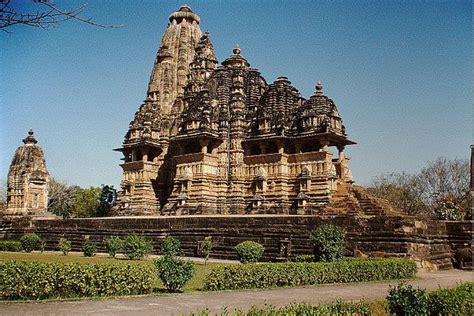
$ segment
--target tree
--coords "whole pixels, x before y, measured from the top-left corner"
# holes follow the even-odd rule
[[[74,20],[97,27],[106,28],[114,28],[121,27],[121,25],[106,25],[95,22],[90,18],[84,18],[81,16],[87,7],[87,3],[83,3],[77,7],[70,9],[63,9],[50,0],[31,0],[31,5],[26,5],[25,4],[21,11],[18,4],[17,6],[12,5],[12,0],[4,0],[0,2],[0,30],[11,34],[11,26],[20,25],[44,29],[48,29],[56,25],[69,20]]]
[[[74,200],[73,213],[74,217],[93,217],[96,215],[98,208],[100,204],[100,197],[102,190],[100,187],[96,187],[82,188],[78,186],[73,187],[74,195]]]
[[[48,211],[64,218],[75,217],[95,217],[100,202],[99,200],[102,189],[99,187],[82,188],[78,186],[70,186],[64,182],[60,182],[52,178],[49,184],[49,196]]]
[[[434,217],[440,219],[461,219],[468,213],[470,205],[469,182],[469,163],[467,160],[459,159],[450,160],[442,157],[428,163],[421,171],[415,174],[399,173],[394,173],[387,175],[382,175],[375,178],[367,190],[376,196],[387,199],[396,206],[407,211],[411,215],[415,215],[428,217]]]
[[[74,189],[65,183],[56,180],[51,177],[49,184],[49,192],[48,211],[56,215],[60,216],[64,218],[69,218],[73,214],[74,206]]]

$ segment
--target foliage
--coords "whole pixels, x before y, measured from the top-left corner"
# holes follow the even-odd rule
[[[330,224],[320,226],[314,230],[311,235],[311,239],[314,249],[314,256],[316,261],[321,261],[325,262],[332,261],[343,258],[345,247],[345,231],[341,228],[337,226]]]
[[[394,287],[390,287],[389,292],[387,298],[390,313],[393,313],[397,315],[428,315],[429,308],[428,301],[428,297],[426,291],[422,289],[416,288],[412,286],[405,283],[401,283]]]
[[[5,300],[28,299],[36,300],[57,297],[83,297],[139,294],[150,293],[153,287],[154,273],[152,266],[125,264],[95,264],[73,263],[65,264],[37,262],[10,261],[12,262],[0,262],[0,280],[2,280],[0,288],[0,297]]]
[[[0,241],[0,251],[6,251],[17,252],[21,252],[23,248],[22,243],[18,241],[10,241],[6,240],[4,241]]]
[[[107,238],[104,240],[104,244],[106,249],[108,253],[111,257],[115,257],[118,252],[122,251],[124,243],[124,241],[120,238],[116,236],[112,236],[112,237]]]
[[[182,252],[180,246],[180,241],[172,236],[168,236],[164,238],[161,251],[162,255],[168,255],[173,256],[182,255]]]
[[[474,283],[465,283],[455,288],[449,289],[442,289],[429,293],[429,297],[428,302],[431,315],[470,315],[474,309]]]
[[[89,240],[87,240],[84,242],[83,249],[83,255],[86,257],[91,257],[95,255],[96,251],[96,244]]]
[[[20,238],[20,241],[22,245],[23,250],[26,252],[31,252],[31,251],[40,249],[42,240],[41,239],[37,234],[33,233],[29,233],[24,235]]]
[[[202,241],[201,242],[201,251],[205,258],[205,264],[207,264],[213,245],[212,240],[210,239],[206,239]]]
[[[442,157],[428,163],[421,171],[415,174],[400,173],[395,173],[379,176],[373,179],[368,191],[376,196],[386,199],[399,208],[403,209],[411,215],[416,215],[424,217],[434,217],[439,219],[452,220],[463,219],[469,212],[470,199],[469,188],[469,161],[464,159],[459,159],[449,160]]]
[[[100,190],[98,202],[98,206],[96,215],[99,217],[107,216],[116,201],[116,194],[117,196],[116,189],[115,190],[113,186],[104,185]]]
[[[290,261],[297,262],[315,262],[315,256],[313,255],[300,255],[295,257]]]
[[[235,248],[239,257],[240,262],[245,264],[246,263],[251,263],[258,262],[258,261],[261,257],[263,255],[264,249],[263,245],[257,242],[251,241],[246,241],[239,243]]]
[[[60,251],[62,251],[63,254],[66,255],[71,251],[71,241],[70,241],[65,238],[60,238],[59,243],[58,243]]]
[[[143,236],[139,236],[135,234],[127,236],[124,241],[123,250],[125,254],[129,259],[134,260],[139,260],[143,258],[151,253],[153,248],[150,242]]]
[[[77,217],[83,218],[86,217],[91,217],[95,216],[99,205],[100,194],[102,189],[97,187],[82,188],[78,186],[70,186],[64,182],[60,182],[52,178],[49,184],[49,195],[48,210],[53,213],[64,218]]]
[[[193,277],[194,273],[194,267],[191,261],[182,259],[173,255],[164,255],[155,261],[155,266],[159,276],[162,282],[166,289],[172,292],[176,292],[181,290],[184,285]]]
[[[51,177],[49,184],[49,191],[48,210],[54,214],[60,216],[64,218],[68,218],[72,216],[74,208],[74,188],[70,186],[63,182],[60,182],[52,178]]]
[[[84,218],[89,217],[94,217],[96,213],[99,206],[99,201],[101,190],[101,188],[97,187],[82,188],[78,186],[73,186],[73,209],[72,213],[74,217]]]
[[[306,263],[297,263],[293,262],[281,263],[268,263],[237,265],[220,265],[213,269],[206,278],[205,283],[205,288],[209,290],[219,290],[238,289],[312,285],[331,283],[363,282],[367,281],[401,279],[413,278],[416,274],[417,270],[415,262],[405,259],[352,259],[350,260],[341,260],[330,262]]]

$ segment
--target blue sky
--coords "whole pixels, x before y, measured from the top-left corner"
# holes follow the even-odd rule
[[[415,172],[437,157],[468,158],[472,134],[472,10],[470,1],[230,1],[103,1],[90,1],[84,16],[105,24],[125,24],[119,29],[101,29],[71,21],[47,31],[18,27],[12,30],[13,34],[0,34],[0,91],[1,95],[0,142],[0,179],[5,179],[12,156],[30,127],[34,129],[40,144],[44,149],[50,174],[55,178],[83,186],[120,183],[120,154],[111,150],[120,146],[129,123],[145,96],[149,77],[159,43],[171,13],[187,2],[201,18],[201,30],[209,30],[219,61],[225,60],[237,42],[251,65],[259,69],[269,83],[285,74],[306,98],[313,94],[315,81],[322,80],[325,93],[337,103],[349,136],[359,144],[347,148],[355,181],[367,185],[373,176],[388,172]],[[17,7],[24,8],[30,1],[17,1]],[[82,1],[66,1],[72,7]]]

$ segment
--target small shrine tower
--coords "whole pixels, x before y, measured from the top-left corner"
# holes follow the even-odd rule
[[[7,181],[7,207],[3,214],[14,215],[41,215],[47,213],[49,174],[45,162],[43,150],[38,146],[33,130],[29,129],[28,136],[23,141],[24,145],[20,146],[15,153],[10,166]]]

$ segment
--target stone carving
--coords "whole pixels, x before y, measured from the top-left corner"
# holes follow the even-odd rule
[[[38,145],[33,130],[29,129],[28,136],[23,141],[24,145],[20,146],[16,151],[10,166],[7,181],[7,207],[4,214],[13,215],[52,216],[47,213],[49,174],[46,165],[43,150]]]
[[[317,81],[314,94],[306,100],[286,77],[279,77],[269,85],[257,69],[250,66],[238,45],[229,57],[219,65],[209,33],[201,33],[199,28],[200,18],[186,5],[170,16],[170,23],[162,39],[150,80],[147,97],[131,123],[120,151],[124,154],[122,189],[123,202],[116,211],[118,215],[175,214],[195,214],[201,204],[199,212],[211,214],[220,213],[238,214],[251,213],[254,207],[273,213],[301,213],[301,206],[311,214],[328,204],[332,194],[350,183],[351,179],[344,164],[343,172],[337,172],[339,158],[334,160],[328,146],[341,148],[355,143],[348,139],[341,118],[334,101],[324,94],[322,82]],[[192,177],[187,176],[184,183],[183,171],[192,166]]]

